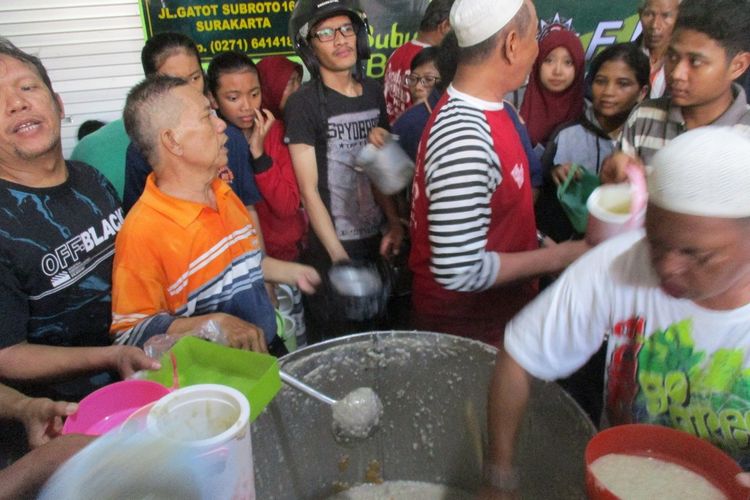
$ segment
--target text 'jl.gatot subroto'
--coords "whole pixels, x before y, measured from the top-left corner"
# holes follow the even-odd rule
[[[269,15],[291,12],[294,8],[295,0],[286,0],[284,1],[275,1],[236,3],[212,4],[181,6],[175,8],[167,7],[162,7],[157,16],[159,20],[195,19],[197,32],[212,31],[225,31],[249,29],[266,29],[272,27]]]

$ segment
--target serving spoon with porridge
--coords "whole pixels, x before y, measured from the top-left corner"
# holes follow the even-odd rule
[[[298,379],[283,371],[280,372],[281,379],[290,386],[310,396],[331,406],[333,419],[332,430],[337,441],[344,442],[350,442],[367,438],[376,430],[383,412],[383,405],[377,394],[370,387],[362,387],[355,389],[339,400],[335,400],[304,383]]]

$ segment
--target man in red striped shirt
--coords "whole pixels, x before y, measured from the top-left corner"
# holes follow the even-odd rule
[[[412,320],[416,328],[460,335],[499,345],[506,322],[536,295],[537,288],[533,277],[562,270],[588,247],[583,242],[569,242],[540,249],[534,218],[529,165],[510,107],[503,104],[503,96],[522,84],[536,57],[536,12],[531,0],[456,0],[451,11],[451,23],[459,44],[459,64],[453,81],[433,111],[420,144],[413,188],[413,201],[410,226],[412,246],[409,263],[414,275],[412,298]]]

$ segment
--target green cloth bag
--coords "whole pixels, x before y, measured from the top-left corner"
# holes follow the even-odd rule
[[[563,209],[574,229],[579,233],[585,233],[588,221],[588,211],[586,203],[589,196],[600,184],[599,177],[578,164],[571,164],[568,174],[565,180],[557,189],[557,197]],[[577,171],[581,170],[581,175],[579,179],[574,178]]]

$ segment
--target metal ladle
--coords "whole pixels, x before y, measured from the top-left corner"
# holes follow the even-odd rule
[[[334,405],[337,401],[325,395],[282,370],[279,371],[281,380],[290,386],[320,401],[329,405]]]
[[[383,405],[376,393],[369,388],[359,388],[352,391],[340,400],[334,400],[280,369],[280,376],[283,382],[307,395],[331,406],[333,417],[333,423],[332,427],[334,435],[337,441],[346,443],[361,439],[367,439],[377,428],[383,409]]]

